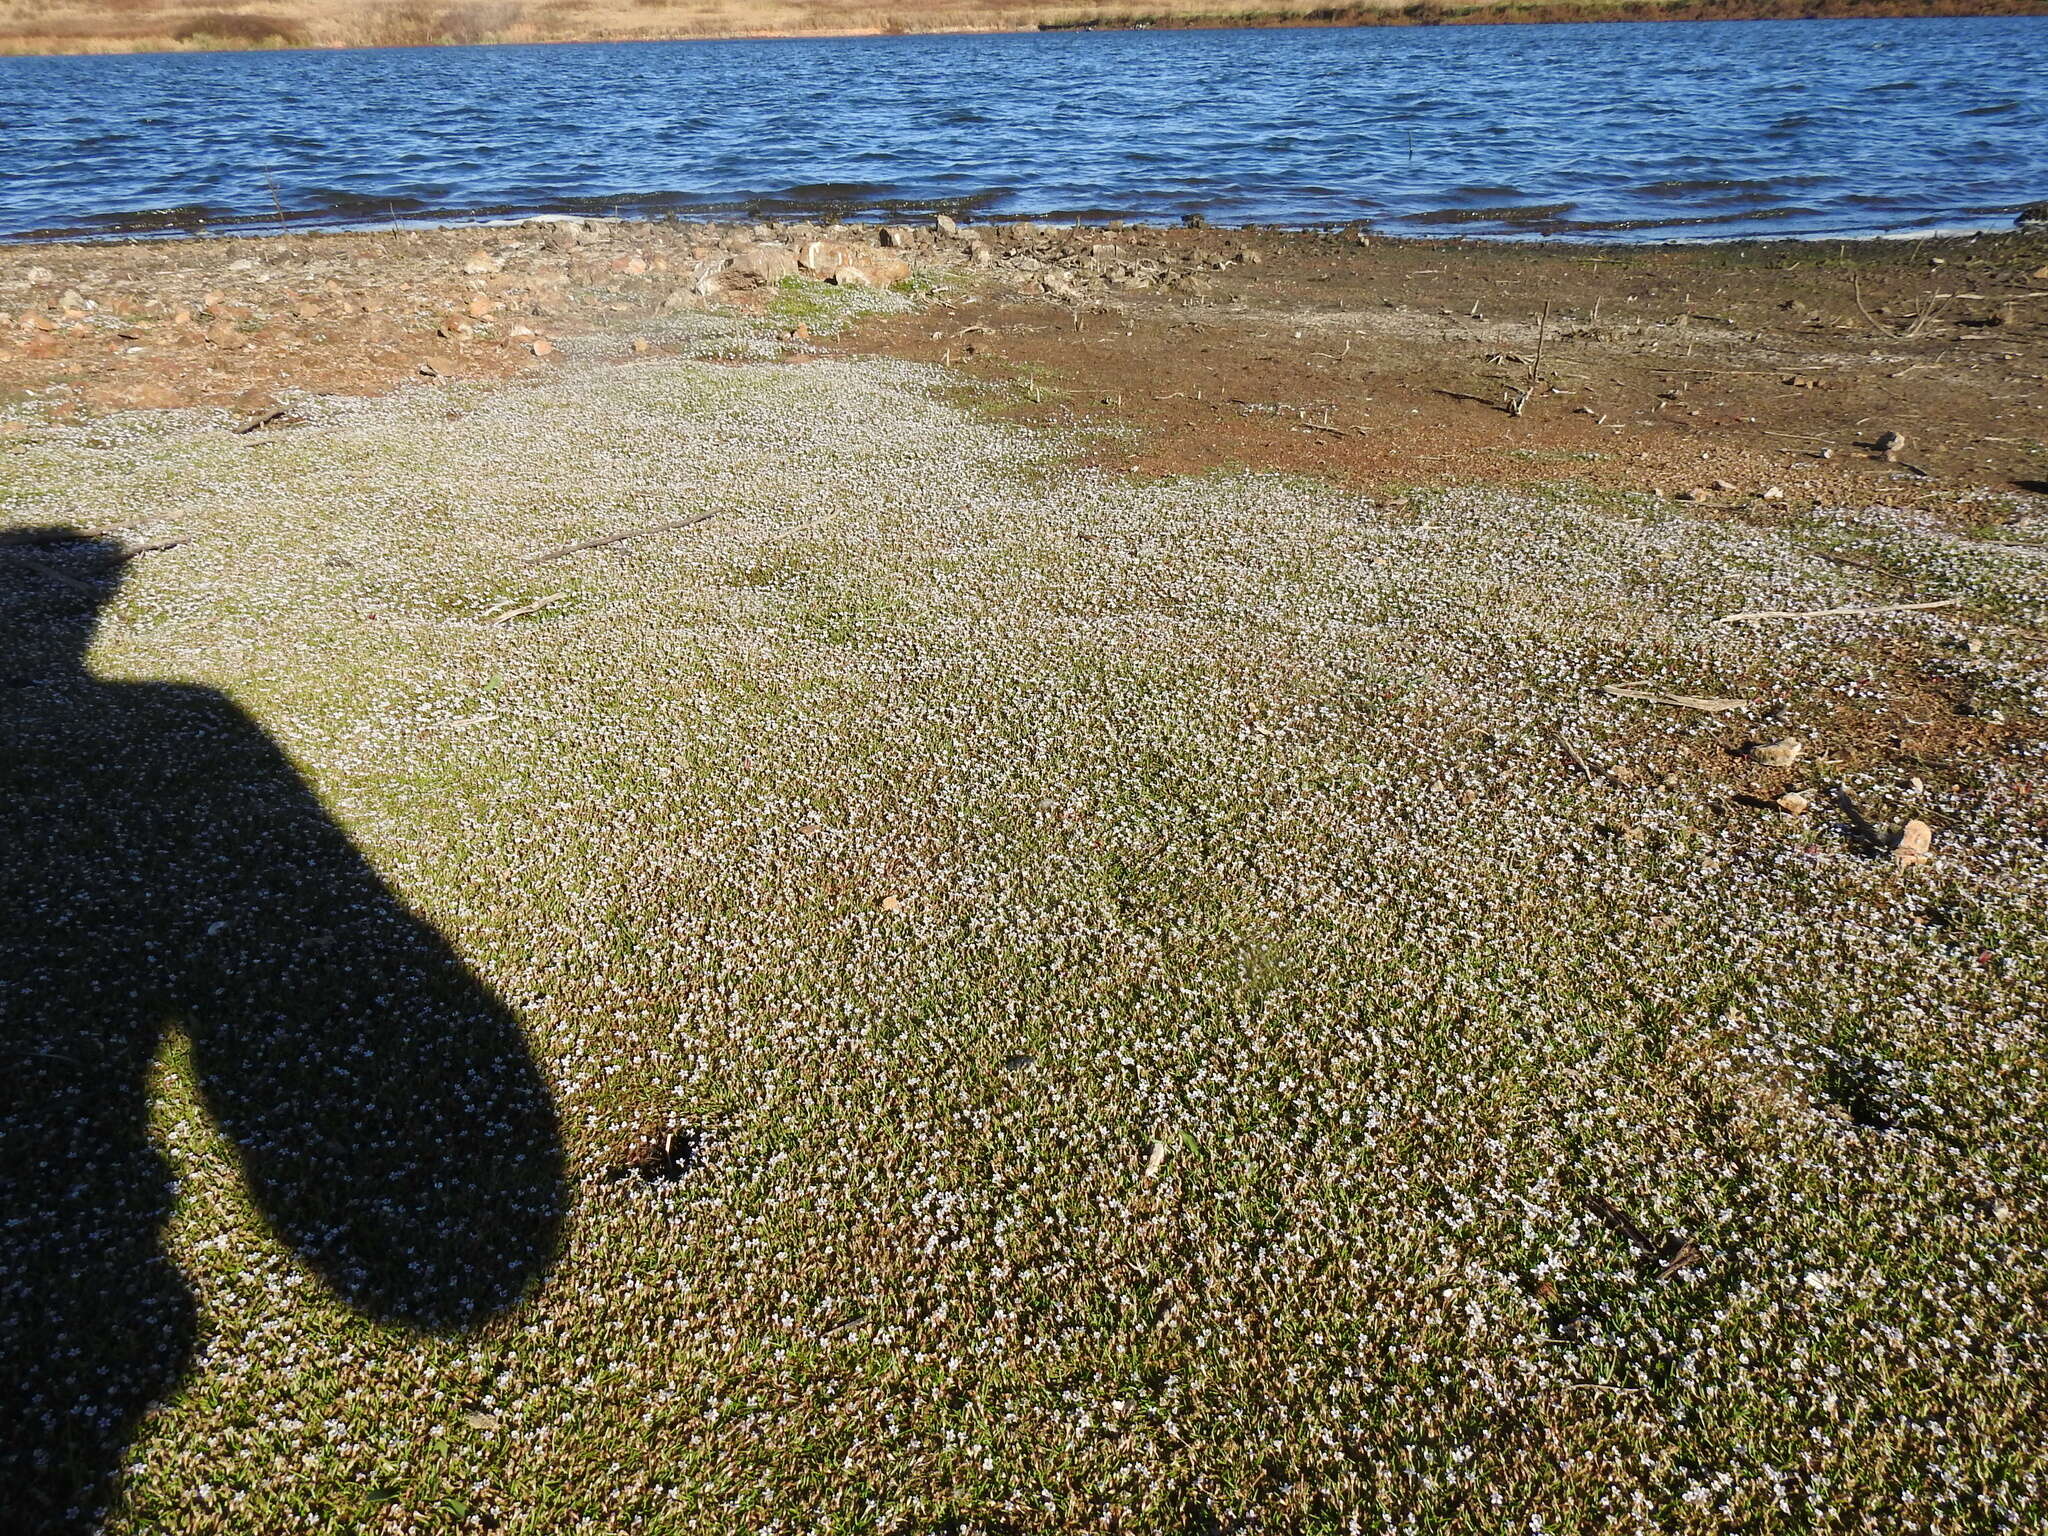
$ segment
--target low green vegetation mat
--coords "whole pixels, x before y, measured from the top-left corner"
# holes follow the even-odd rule
[[[5,994],[56,1090],[120,1068],[177,1189],[127,1236],[164,1304],[93,1335],[107,1367],[175,1377],[150,1417],[95,1425],[84,1398],[29,1406],[87,1503],[105,1473],[115,1531],[1769,1530],[2025,1528],[2043,1504],[2044,1211],[2042,690],[2035,679],[2048,576],[2038,540],[1968,537],[1934,514],[1843,511],[1763,528],[1637,499],[1444,490],[1388,506],[1302,480],[1126,481],[1067,468],[1059,446],[943,402],[939,377],[896,365],[660,362],[317,410],[292,431],[55,429],[0,452],[0,528],[69,524],[163,550],[132,558],[89,656],[100,680],[214,689],[272,739],[388,888],[510,1018],[545,1106],[460,1077],[410,1164],[442,1179],[443,1229],[387,1256],[392,1290],[497,1219],[524,1178],[535,1252],[463,1309],[366,1302],[345,1201],[311,1223],[262,1170],[349,1191],[389,1146],[314,1119],[445,1059],[414,980],[331,978],[377,1015],[352,1053],[294,1054],[290,1001],[227,1097],[204,996],[173,1017],[89,974],[46,974]],[[1859,738],[1853,721],[1944,666],[1995,676],[2001,736],[1911,749]],[[1796,624],[1716,624],[1727,613],[1903,600],[1840,553],[1919,572],[1960,607]],[[221,878],[287,818],[208,786]],[[1915,817],[1934,827],[1933,859],[1902,868],[1825,799],[1838,780],[1879,833]],[[1728,755],[1748,736],[1802,738],[1802,763],[1771,777]],[[1604,694],[1606,684],[1750,701],[1721,715]],[[86,890],[121,851],[84,840],[69,878]],[[66,1276],[15,1270],[12,1301],[44,1304]],[[81,1016],[141,1047],[57,1044]],[[14,696],[60,711],[61,695],[24,676]],[[54,1189],[87,1148],[35,1162]]]

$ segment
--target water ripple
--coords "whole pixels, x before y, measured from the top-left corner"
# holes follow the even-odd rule
[[[897,217],[933,210],[1016,219],[1085,208],[1098,217],[1294,224],[1369,221],[1394,229],[1608,238],[1862,234],[2009,223],[2014,209],[2048,196],[2048,72],[2015,64],[2048,56],[2048,17],[1038,35],[1,59],[0,236],[186,233],[296,225],[326,227],[541,213]]]

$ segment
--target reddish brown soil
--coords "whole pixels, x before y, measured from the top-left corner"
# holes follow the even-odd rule
[[[1101,464],[1167,474],[1241,465],[1325,474],[1376,487],[1564,479],[1669,492],[1752,512],[1772,486],[1784,499],[1923,499],[1940,490],[2048,488],[2048,231],[1918,242],[1605,248],[1204,230],[1058,231],[992,228],[951,238],[920,232],[906,251],[944,290],[918,313],[871,320],[830,344],[838,350],[950,363],[967,378],[1002,383],[1017,419],[1105,426],[1094,453]],[[580,331],[657,335],[662,313],[693,305],[692,276],[751,232],[629,223],[581,232],[538,228],[13,247],[0,267],[0,422],[204,403],[261,413],[292,392],[369,394],[427,377],[494,378],[549,364],[553,341]],[[759,305],[766,293],[729,280],[720,301]],[[1886,431],[1906,438],[1889,459],[1875,446]]]
[[[1256,258],[1207,274],[1200,299],[1181,290],[1098,293],[1078,304],[1018,293],[1016,279],[914,316],[871,321],[837,343],[844,350],[946,362],[974,378],[1018,386],[1010,412],[1020,419],[1111,426],[1095,452],[1099,463],[1167,474],[1239,465],[1332,475],[1371,486],[1568,479],[1739,503],[1775,485],[1788,499],[1916,499],[1939,487],[2048,488],[2048,235],[2029,233],[1944,241],[1604,248],[1199,231],[1124,231],[1105,238],[1170,267],[1180,253]],[[1875,446],[1885,431],[1903,433],[1906,446],[1888,459]]]

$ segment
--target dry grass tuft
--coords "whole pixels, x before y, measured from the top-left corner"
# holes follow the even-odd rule
[[[303,41],[303,36],[293,23],[277,16],[263,13],[211,11],[198,14],[180,26],[173,36],[180,43],[213,48],[231,47],[291,46]]]

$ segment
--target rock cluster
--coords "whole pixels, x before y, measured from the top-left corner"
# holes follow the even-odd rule
[[[1214,274],[1236,267],[1261,264],[1262,255],[1238,237],[1223,241],[1191,231],[1168,231],[1117,224],[1099,228],[1046,226],[1029,223],[966,227],[944,220],[926,238],[938,248],[935,254],[963,260],[968,267],[990,271],[1023,295],[1041,294],[1070,302],[1125,293],[1160,291],[1201,298],[1214,293]]]
[[[847,287],[891,288],[923,271],[980,274],[1016,293],[1076,304],[1154,291],[1201,301],[1220,272],[1262,260],[1240,231],[1001,224],[969,225],[941,215],[920,226],[652,221],[556,218],[464,228],[38,250],[19,266],[0,266],[0,390],[56,387],[47,411],[216,403],[260,410],[285,378],[313,392],[370,393],[409,378],[494,376],[534,365],[587,316],[670,313],[722,304],[757,307],[787,278],[805,278]]]
[[[941,214],[928,227],[773,224],[747,228],[699,227],[702,243],[715,248],[705,296],[799,275],[844,285],[885,287],[908,279],[917,267],[987,272],[1021,295],[1040,295],[1071,302],[1129,292],[1170,291],[1200,298],[1213,292],[1213,274],[1262,261],[1261,254],[1241,240],[1191,239],[1188,232],[1125,227],[1048,226],[1028,222],[969,226]]]
[[[415,377],[476,378],[512,373],[554,355],[562,335],[633,314],[653,315],[723,303],[759,306],[784,278],[802,276],[849,286],[887,287],[907,280],[918,263],[941,259],[935,243],[868,229],[548,219],[517,224],[431,230],[41,248],[0,266],[0,396],[35,390],[37,413],[64,420],[77,411],[215,403],[255,412],[273,402],[281,381],[317,393],[374,393]]]

